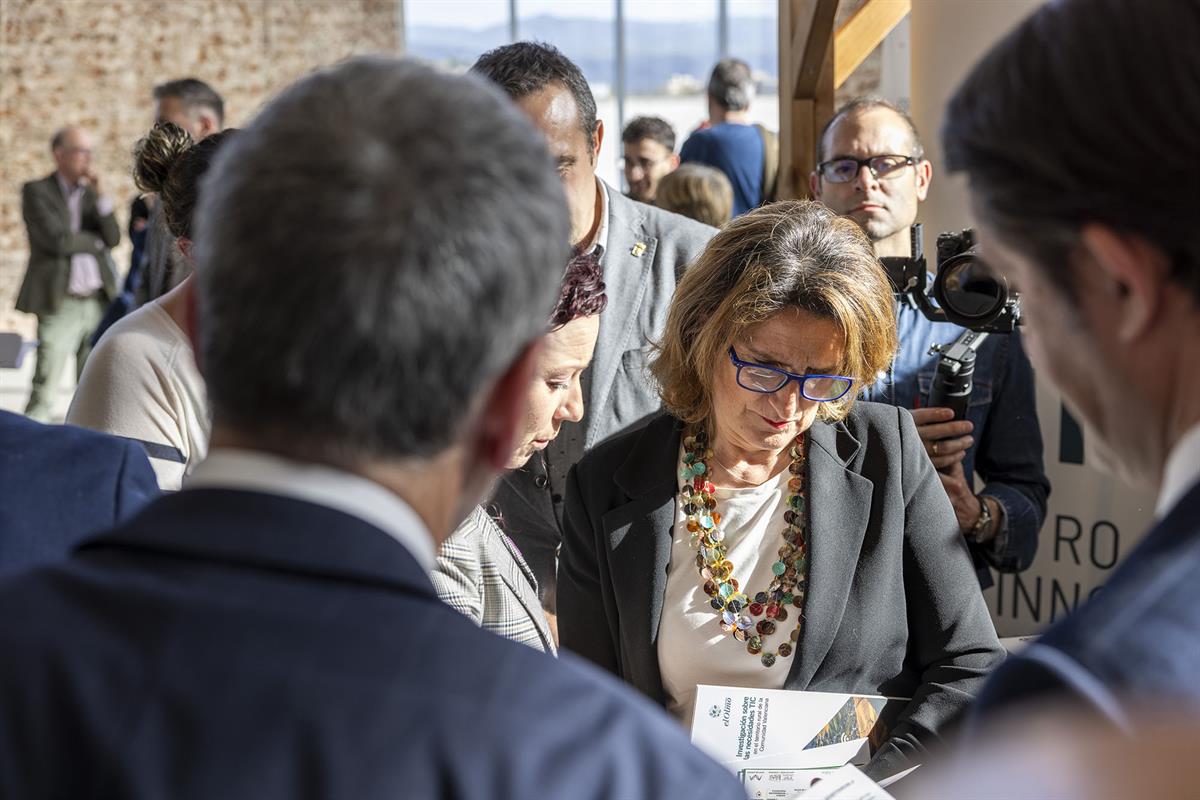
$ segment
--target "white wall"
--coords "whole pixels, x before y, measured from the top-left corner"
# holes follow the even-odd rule
[[[1001,576],[997,586],[984,593],[1001,636],[1034,634],[1084,600],[1107,579],[1116,563],[1128,553],[1150,525],[1154,502],[1153,494],[1124,486],[1092,467],[1094,442],[1085,433],[1083,464],[1062,461],[1062,431],[1063,407],[1060,397],[1045,380],[1039,382],[1037,404],[1045,451],[1046,470],[1052,486],[1046,522],[1041,533],[1038,555],[1031,569],[1016,576]],[[1035,0],[914,0],[911,18],[912,52],[912,110],[936,173],[930,195],[921,212],[928,254],[937,232],[970,226],[965,180],[938,172],[943,163],[939,135],[945,102],[973,64],[998,40],[1040,3]]]

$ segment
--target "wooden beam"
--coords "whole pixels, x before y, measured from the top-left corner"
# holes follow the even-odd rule
[[[838,6],[838,0],[800,0],[794,13],[794,25],[790,39],[790,46],[794,75],[792,97],[797,100],[811,98],[815,92],[822,68],[827,55],[834,45],[833,28]]]
[[[867,0],[837,31],[834,44],[835,56],[834,83],[836,88],[840,88],[855,70],[902,20],[911,12],[911,0]]]
[[[780,177],[778,196],[781,200],[809,197],[808,178],[814,167],[816,139],[821,127],[834,111],[834,53],[833,40],[838,0],[779,0],[780,150]]]

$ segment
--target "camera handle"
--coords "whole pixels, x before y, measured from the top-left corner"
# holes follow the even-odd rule
[[[950,408],[954,413],[952,421],[965,421],[973,388],[973,379],[977,350],[989,333],[965,330],[952,345],[932,345],[928,354],[939,354],[938,364],[931,386],[928,406]]]

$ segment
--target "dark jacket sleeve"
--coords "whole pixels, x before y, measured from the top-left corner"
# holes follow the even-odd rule
[[[110,524],[115,525],[127,520],[160,494],[156,476],[141,445],[133,441],[125,441],[115,486],[114,507],[114,518]]]
[[[905,505],[903,570],[909,634],[909,657],[921,671],[920,683],[893,730],[891,738],[872,760],[868,773],[880,778],[921,761],[925,750],[935,742],[940,732],[966,708],[980,690],[989,671],[1003,660],[1004,654],[986,607],[951,505],[932,465],[925,454],[911,415],[897,408],[902,450],[901,474]]]
[[[603,533],[601,520],[590,514],[582,494],[578,464],[568,472],[564,516],[564,530],[558,570],[558,627],[561,646],[574,652],[616,675],[620,675],[619,658],[616,645],[617,633],[606,612],[606,598],[612,583],[601,571],[607,569],[607,562],[601,549]]]
[[[97,231],[82,230],[76,234],[71,231],[69,221],[35,183],[24,184],[22,191],[22,210],[31,248],[36,255],[58,258],[80,253],[99,255],[104,248]],[[110,214],[109,219],[119,241],[119,232],[114,218]]]
[[[975,469],[986,482],[980,493],[994,497],[1005,508],[1004,533],[985,545],[975,547],[990,565],[1002,572],[1018,572],[1029,567],[1035,558],[1040,531],[1045,518],[1050,487],[1044,468],[1042,438],[1036,410],[1035,381],[1032,367],[1022,347],[1019,333],[1013,333],[998,352],[992,404],[976,455]]]

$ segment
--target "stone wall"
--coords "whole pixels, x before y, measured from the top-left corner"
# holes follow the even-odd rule
[[[48,142],[54,130],[70,122],[88,127],[95,138],[94,164],[104,187],[117,200],[119,220],[124,227],[135,189],[129,176],[132,144],[152,125],[151,87],[168,79],[193,75],[213,85],[226,99],[226,125],[242,126],[273,93],[307,72],[350,55],[375,52],[396,53],[401,48],[399,0],[0,0],[0,330],[18,330],[31,337],[35,320],[12,310],[28,254],[20,206],[20,184],[49,174],[53,168]],[[128,241],[114,255],[123,270],[129,261]]]

